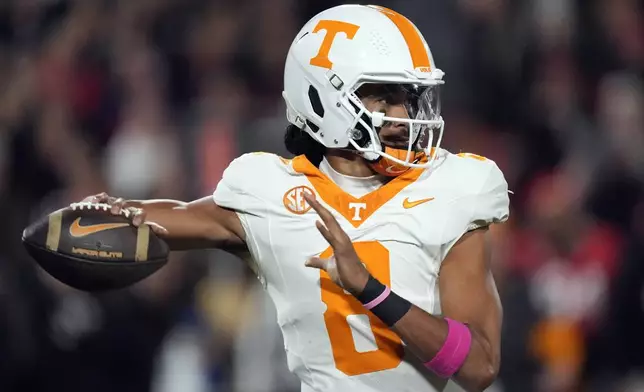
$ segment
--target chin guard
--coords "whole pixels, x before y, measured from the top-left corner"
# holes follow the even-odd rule
[[[393,161],[386,156],[382,156],[374,162],[369,162],[369,166],[376,172],[379,174],[390,177],[396,177],[408,171],[412,167]],[[384,153],[403,161],[407,156],[407,150],[397,149],[385,146]],[[426,161],[426,154],[421,151],[416,152],[411,152],[410,160],[415,163]]]

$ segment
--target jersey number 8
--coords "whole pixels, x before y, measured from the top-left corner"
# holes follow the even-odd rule
[[[346,374],[352,376],[395,368],[401,363],[404,352],[401,340],[398,335],[386,326],[380,319],[364,308],[358,300],[331,281],[326,271],[321,271],[321,298],[327,307],[324,318],[331,345],[336,368]],[[365,264],[370,273],[383,284],[390,286],[390,267],[389,250],[378,242],[354,242],[354,247],[359,257]],[[365,352],[358,352],[355,346],[352,331],[347,319],[351,315],[367,315],[377,346],[376,350]],[[319,257],[326,258],[330,257],[333,253],[331,248],[327,248]]]

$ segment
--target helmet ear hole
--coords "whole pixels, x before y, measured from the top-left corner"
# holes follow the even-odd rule
[[[319,131],[319,127],[318,126],[307,119],[308,120],[305,120],[307,126],[315,133],[317,133]]]
[[[371,140],[369,136],[369,132],[365,126],[359,121],[355,126],[355,130],[353,139],[356,144],[361,147],[365,147]],[[366,113],[362,113],[360,119],[365,123],[371,126],[373,126],[371,119]],[[360,108],[353,102],[350,99],[349,102],[357,114],[360,113]]]
[[[315,114],[317,114],[321,119],[324,115],[325,111],[323,106],[318,92],[316,88],[310,85],[308,91],[308,95],[311,106]]]

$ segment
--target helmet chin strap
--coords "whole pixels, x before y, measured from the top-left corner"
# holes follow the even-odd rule
[[[408,171],[411,167],[404,165],[393,160],[387,157],[390,156],[405,161],[408,157],[408,150],[390,147],[379,141],[383,152],[389,156],[378,155],[374,153],[369,155],[376,155],[375,159],[368,159],[365,153],[356,152],[358,153],[367,160],[369,166],[377,173],[389,177],[396,177]],[[414,163],[419,161],[425,154],[420,151],[412,151],[409,154],[409,161]]]
[[[370,167],[379,174],[390,177],[396,177],[406,172],[411,169],[411,167],[403,165],[392,160],[385,156],[381,156],[375,161],[367,161]],[[384,152],[389,155],[399,159],[404,160],[407,156],[408,150],[396,149],[385,146],[384,148]],[[425,154],[421,152],[412,151],[410,157],[412,162],[416,162],[423,158]]]
[[[375,153],[371,153],[361,152],[354,149],[342,149],[345,151],[357,154],[367,161],[367,164],[377,173],[389,177],[396,177],[408,171],[411,167],[403,165],[388,158],[388,157],[379,155]],[[383,152],[403,161],[407,157],[408,149],[397,149],[381,144],[383,148]],[[416,163],[425,157],[424,151],[411,151],[410,157],[412,162]],[[373,159],[367,155],[374,155]]]

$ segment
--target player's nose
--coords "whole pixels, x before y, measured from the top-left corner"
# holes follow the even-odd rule
[[[409,115],[407,110],[404,105],[401,104],[389,105],[386,115],[389,117],[408,119]],[[403,122],[397,122],[393,121],[388,123],[387,125],[395,129],[400,132],[404,131],[407,132],[410,124]]]
[[[407,137],[409,130],[409,124],[404,122],[389,121],[383,126],[388,128],[399,137]],[[408,113],[404,105],[390,105],[386,113],[388,117],[402,118],[405,119],[409,118]]]

